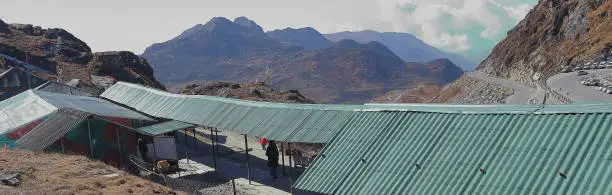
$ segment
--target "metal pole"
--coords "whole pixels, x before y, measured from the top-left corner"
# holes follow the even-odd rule
[[[116,132],[117,142],[119,154],[119,167],[121,168],[123,164],[122,161],[123,156],[122,155],[121,145],[120,141],[119,130],[119,126],[116,126]]]
[[[289,156],[289,172],[290,188],[290,193],[293,194],[293,189],[292,184],[293,186],[292,172],[293,174],[292,159],[293,151],[291,150],[291,146],[290,142],[288,142]]]
[[[91,135],[90,120],[92,119],[88,119],[87,122],[88,130],[89,142],[90,154],[90,158],[93,159],[93,145]]]
[[[187,138],[188,130],[186,129],[184,129],[184,149],[186,157],[187,164],[189,164],[188,148]]]
[[[218,135],[218,129],[216,128],[214,128],[215,132],[215,141],[216,145],[215,147],[215,151],[217,154],[217,156],[220,156],[219,152]]]
[[[248,148],[247,140],[247,136],[248,135],[244,134],[245,148],[246,153],[247,167],[247,175],[249,183],[250,184],[251,184],[250,169],[249,153]]]
[[[281,144],[281,148],[282,168],[283,176],[286,176],[285,165],[285,159],[284,146],[282,141]]]
[[[215,151],[215,141],[214,136],[215,136],[213,132],[213,128],[211,127],[210,126],[211,134],[212,148],[212,152],[213,160],[214,164],[215,172],[217,172],[217,163]]]
[[[152,143],[154,154],[154,161],[153,163],[155,167],[157,167],[157,163],[156,165],[158,159],[157,158],[155,146],[154,136],[153,138],[152,141],[153,139]]]

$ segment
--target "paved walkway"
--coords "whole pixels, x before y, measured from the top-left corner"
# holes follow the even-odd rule
[[[248,181],[249,175],[247,169],[246,156],[244,148],[244,136],[237,133],[222,131],[218,132],[219,156],[217,159],[216,166],[217,176],[223,179],[229,180],[233,179],[240,190],[249,194],[290,194],[291,190],[289,176],[288,157],[285,157],[285,170],[286,176],[284,176],[282,166],[278,170],[278,179],[273,180],[269,174],[269,170],[266,159],[265,152],[258,143],[258,139],[253,137],[247,137],[247,141],[249,148],[250,173],[251,185]],[[194,146],[193,132],[189,131],[186,141],[188,155],[191,163],[187,166],[185,158],[179,162],[182,167],[195,167],[194,170],[188,169],[181,172],[181,176],[192,174],[202,174],[202,172],[211,172],[215,171],[215,164],[212,155],[212,149],[209,129],[197,128],[196,138]],[[185,138],[183,133],[179,133],[178,138],[179,142],[183,143],[178,147],[179,156],[185,157],[184,142]],[[299,173],[304,170],[298,169],[294,169],[293,182],[297,180]],[[311,194],[304,192],[294,189],[294,194]],[[177,177],[179,174],[172,174],[171,177]]]

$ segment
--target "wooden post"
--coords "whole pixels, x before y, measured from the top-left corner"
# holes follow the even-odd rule
[[[293,171],[292,160],[293,151],[291,150],[291,146],[290,142],[288,142],[289,156],[289,172],[290,188],[290,193],[293,194],[293,186],[292,188],[293,182],[292,175]]]
[[[282,168],[283,176],[286,176],[285,165],[285,159],[284,146],[282,141],[281,144],[281,154]]]
[[[64,137],[61,137],[60,139],[61,149],[62,153],[65,153],[64,141]]]
[[[119,154],[119,167],[121,168],[123,164],[122,161],[123,156],[122,155],[121,145],[120,141],[119,130],[119,126],[116,126],[116,132],[117,142]]]
[[[195,126],[193,129],[193,133],[194,147],[194,154],[197,148],[197,144],[196,133]]]
[[[236,195],[236,191],[235,182],[233,178],[232,181],[233,194]]]
[[[87,121],[88,130],[89,142],[90,154],[90,158],[93,159],[93,146],[91,134],[90,121],[91,120],[90,117]]]
[[[247,136],[248,135],[244,134],[245,148],[246,153],[247,167],[247,175],[249,183],[250,184],[251,184],[250,169],[249,153],[248,149]]]

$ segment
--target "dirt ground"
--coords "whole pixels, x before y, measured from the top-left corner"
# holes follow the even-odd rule
[[[92,161],[83,156],[58,154],[56,153],[37,153],[29,151],[13,150],[0,149],[0,173],[5,171],[16,170],[28,170],[29,174],[21,175],[22,183],[16,187],[11,187],[0,184],[0,194],[148,194],[186,194],[182,192],[176,192],[164,186],[132,175],[98,161]],[[111,177],[110,174],[116,174]]]

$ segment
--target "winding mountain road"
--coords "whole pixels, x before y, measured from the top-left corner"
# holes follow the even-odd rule
[[[547,80],[547,85],[551,87],[554,90],[566,96],[571,99],[577,103],[591,103],[612,102],[612,94],[606,94],[596,90],[595,87],[581,85],[580,82],[583,78],[590,77],[595,74],[612,73],[612,69],[601,69],[597,70],[587,70],[588,75],[580,76],[575,72],[565,73],[558,74],[551,77]]]
[[[514,93],[505,99],[506,104],[529,104],[530,100],[533,98],[536,93],[536,89],[531,87],[500,78],[492,77],[480,72],[468,72],[467,75],[475,78],[490,82],[514,89]]]

